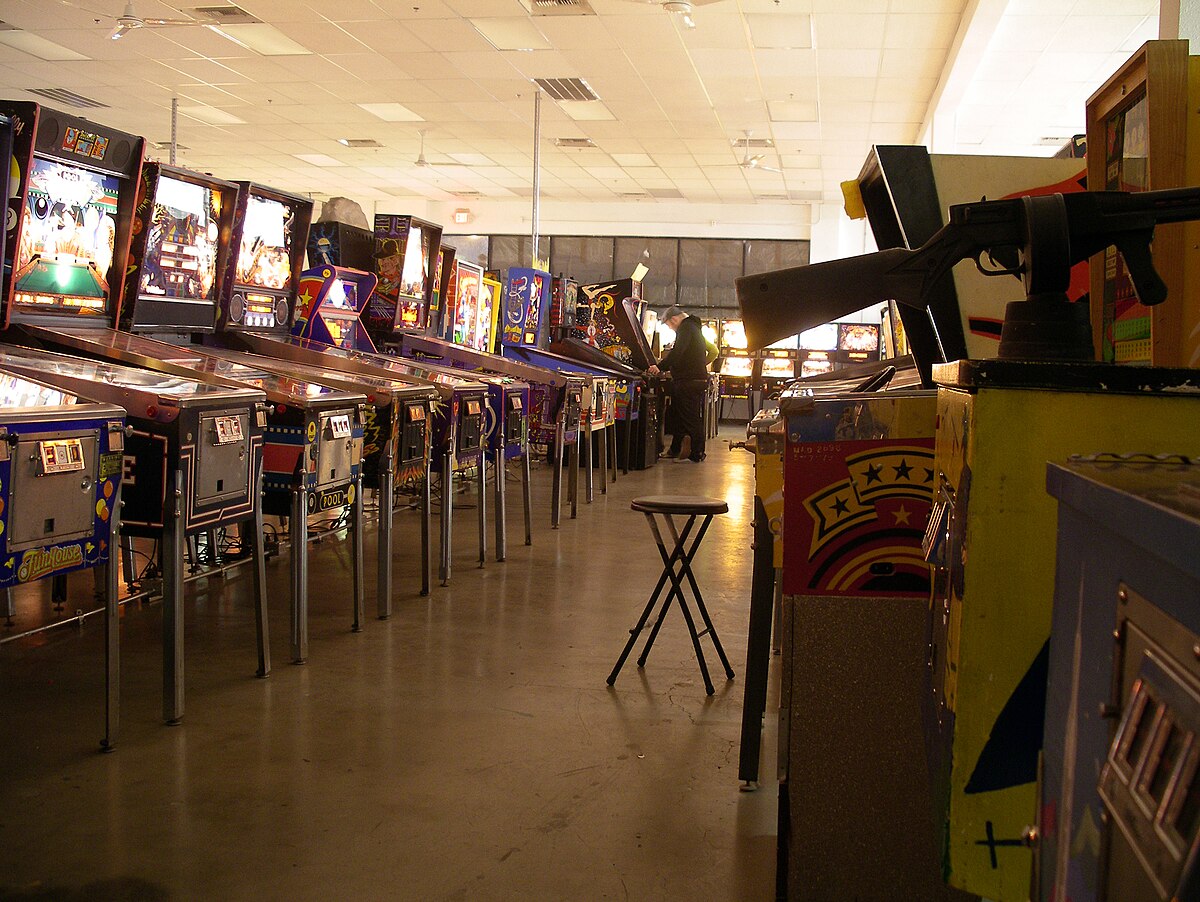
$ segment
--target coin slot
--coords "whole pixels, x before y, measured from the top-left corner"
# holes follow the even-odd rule
[[[46,518],[44,521],[43,532],[48,535],[53,534],[55,530],[55,518]]]

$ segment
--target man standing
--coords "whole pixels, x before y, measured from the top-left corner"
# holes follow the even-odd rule
[[[678,427],[674,433],[668,456],[683,459],[685,437],[690,440],[690,448],[686,455],[687,459],[697,463],[705,459],[705,434],[702,411],[707,382],[707,346],[702,330],[702,321],[694,315],[687,315],[679,306],[672,306],[663,314],[662,321],[676,332],[675,344],[657,365],[649,367],[649,373],[656,374],[665,369],[672,374],[671,401]]]

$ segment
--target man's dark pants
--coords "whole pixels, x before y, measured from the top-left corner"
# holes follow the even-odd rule
[[[704,454],[705,444],[705,432],[703,422],[703,406],[707,380],[674,379],[672,383],[671,394],[672,407],[677,424],[669,452],[669,456],[678,456],[685,435],[690,437],[690,456],[694,458]]]

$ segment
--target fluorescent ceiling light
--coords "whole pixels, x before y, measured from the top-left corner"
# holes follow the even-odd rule
[[[752,46],[761,49],[812,49],[812,18],[808,15],[747,14],[746,18],[750,29]]]
[[[312,51],[293,40],[273,26],[265,23],[250,23],[246,24],[223,24],[211,30],[246,48],[265,56],[311,55]]]
[[[498,50],[519,50],[530,51],[536,49],[552,49],[552,45],[540,31],[526,18],[481,18],[468,20],[484,38]]]
[[[772,122],[815,122],[817,118],[817,105],[811,102],[789,101],[772,101],[767,102],[769,116]]]
[[[327,155],[316,153],[311,154],[292,154],[298,159],[316,166],[327,167],[339,167],[347,165]]]
[[[424,121],[423,117],[399,103],[392,102],[388,103],[379,103],[357,104],[363,110],[385,121],[391,122],[410,121]]]
[[[0,42],[46,61],[78,61],[91,59],[86,56],[29,32],[21,30],[6,30],[0,32]]]
[[[603,103],[596,101],[561,101],[557,104],[568,116],[578,121],[615,120],[614,116]]]
[[[643,153],[612,153],[610,155],[614,162],[623,167],[653,167],[657,165],[648,154]]]
[[[179,112],[193,119],[212,125],[222,125],[245,124],[245,121],[223,110],[214,107],[202,105],[179,107]]]

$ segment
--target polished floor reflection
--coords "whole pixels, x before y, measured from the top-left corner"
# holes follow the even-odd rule
[[[123,612],[122,736],[114,754],[95,752],[102,731],[101,626],[99,620],[0,645],[0,899],[771,899],[774,888],[775,809],[773,732],[764,740],[763,790],[740,793],[737,772],[750,576],[752,457],[713,440],[705,463],[668,463],[626,476],[554,532],[548,526],[549,471],[535,468],[535,545],[521,545],[520,504],[510,502],[509,560],[480,569],[473,563],[474,512],[464,508],[458,521],[454,581],[425,600],[417,596],[417,517],[399,514],[395,616],[350,633],[347,543],[327,540],[313,550],[309,664],[287,664],[287,557],[270,563],[273,674],[258,681],[248,573],[192,583],[187,604],[187,716],[178,728],[160,723],[161,608],[131,606]],[[632,496],[666,492],[727,498],[732,512],[715,520],[694,567],[738,678],[727,683],[714,665],[715,696],[706,697],[683,619],[673,611],[643,672],[628,664],[613,690],[604,681],[662,566],[643,517],[628,508]]]

